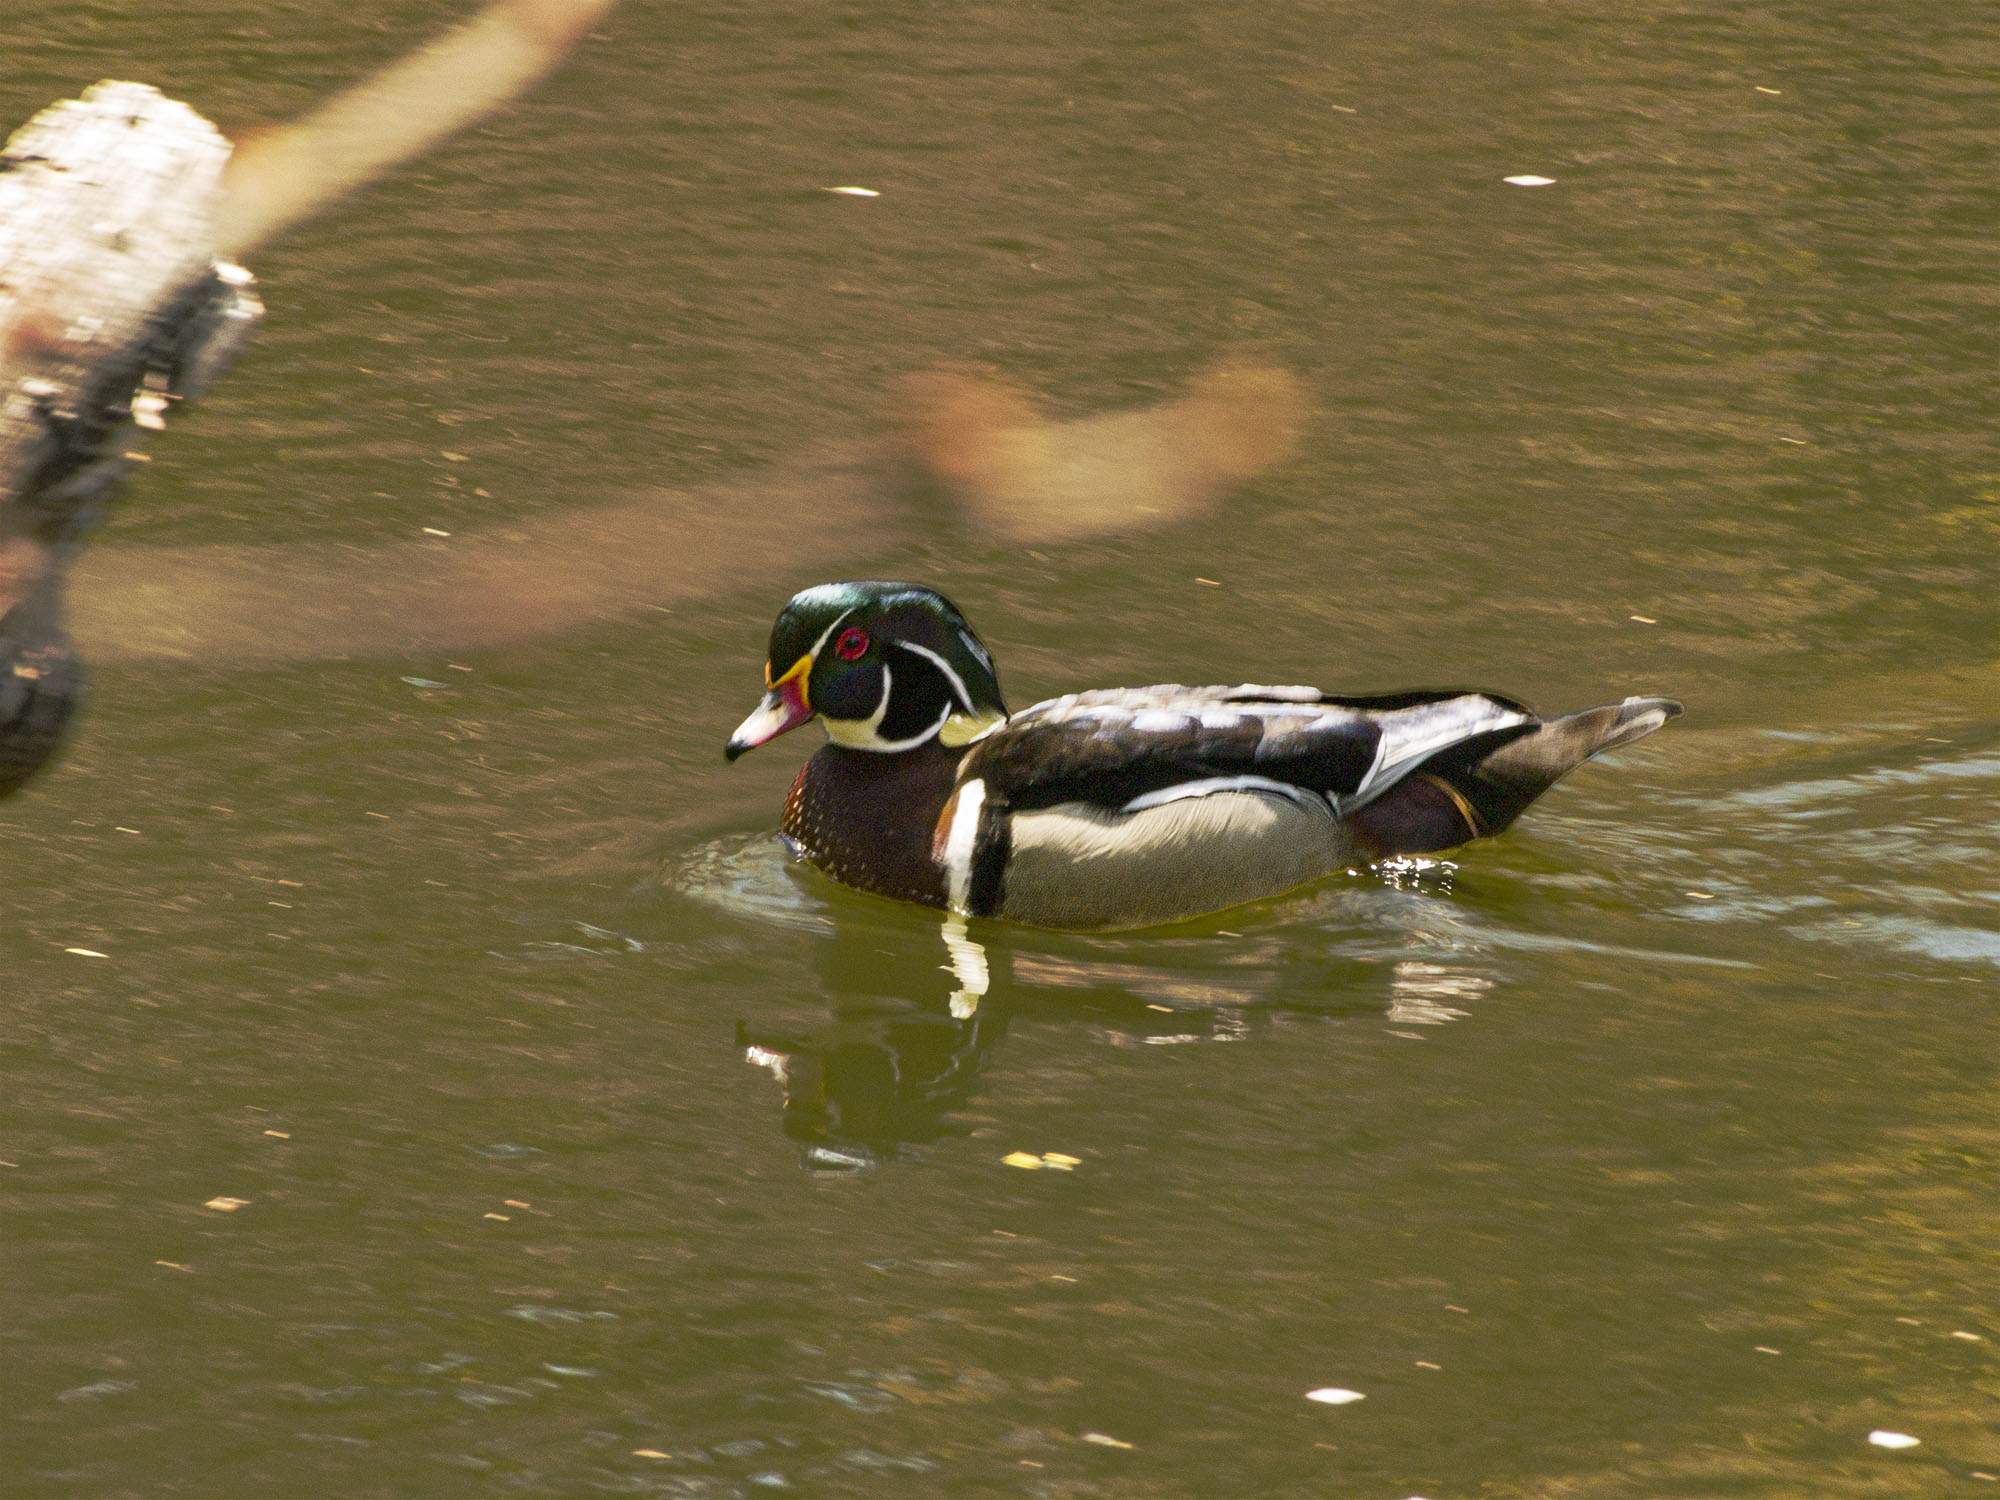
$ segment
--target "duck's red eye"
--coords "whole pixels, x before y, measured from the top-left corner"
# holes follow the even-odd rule
[[[837,639],[835,645],[836,654],[841,660],[854,661],[863,656],[869,648],[869,637],[859,627],[848,627]]]

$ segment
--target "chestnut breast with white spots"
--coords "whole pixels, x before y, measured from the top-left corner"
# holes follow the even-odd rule
[[[950,795],[962,752],[932,743],[899,754],[876,754],[827,743],[808,761],[795,782],[785,805],[782,828],[801,858],[843,883],[884,896],[942,907],[946,896],[944,872],[933,850],[938,819]]]

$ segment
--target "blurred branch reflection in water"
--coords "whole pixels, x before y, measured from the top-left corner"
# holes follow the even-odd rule
[[[802,536],[811,536],[815,569],[828,575],[879,563],[929,527],[961,527],[989,540],[1054,542],[1169,523],[1212,507],[1230,487],[1290,457],[1305,410],[1299,381],[1283,369],[1230,365],[1196,377],[1185,395],[1141,409],[1062,421],[1045,418],[1025,393],[994,377],[952,371],[911,378],[900,395],[892,435],[844,453],[809,455],[758,477],[702,490],[652,493],[512,521],[479,533],[359,546],[284,542],[186,547],[101,547],[77,567],[75,632],[101,660],[172,658],[225,667],[507,644],[724,592],[737,580],[794,575]]]
[[[228,195],[217,224],[218,253],[227,260],[242,257],[349,192],[368,183],[498,109],[553,68],[590,27],[607,16],[618,0],[494,0],[462,25],[326,103],[300,121],[245,135],[224,177]]]

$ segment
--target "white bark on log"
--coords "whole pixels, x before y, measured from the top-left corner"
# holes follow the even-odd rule
[[[0,797],[14,790],[55,752],[82,695],[82,672],[62,621],[64,566],[104,510],[128,467],[135,428],[159,428],[170,403],[211,381],[261,313],[246,272],[213,261],[214,220],[230,145],[206,120],[142,84],[105,82],[34,117],[0,151]]]
[[[127,420],[156,427],[170,395],[169,376],[185,357],[183,322],[197,321],[214,271],[213,233],[230,143],[199,114],[142,84],[106,82],[40,113],[12,137],[0,157],[0,533],[21,531],[20,508],[54,477],[104,453]],[[255,320],[254,301],[238,310],[238,323]]]

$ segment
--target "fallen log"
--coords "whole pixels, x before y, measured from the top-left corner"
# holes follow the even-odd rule
[[[216,379],[246,342],[263,311],[250,276],[233,259],[500,105],[545,73],[617,0],[493,0],[467,23],[297,122],[263,134],[233,161],[231,143],[193,110],[140,83],[104,82],[37,115],[0,150],[0,797],[10,793],[53,755],[81,699],[84,674],[64,625],[64,585],[69,563],[142,453],[138,442]]]
[[[13,135],[0,155],[0,796],[14,790],[52,755],[81,698],[83,673],[61,619],[65,567],[136,462],[142,435],[162,428],[173,407],[207,388],[246,340],[262,311],[248,272],[214,257],[214,227],[230,144],[199,114],[142,84],[106,82],[44,111]]]

